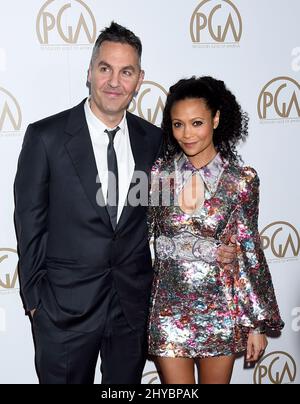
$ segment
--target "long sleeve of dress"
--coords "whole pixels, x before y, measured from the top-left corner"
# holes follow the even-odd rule
[[[265,256],[261,247],[261,243],[258,228],[259,196],[259,179],[257,174],[253,168],[244,168],[244,175],[241,180],[239,189],[240,191],[238,204],[232,215],[226,230],[233,234],[237,234],[238,248],[238,271],[234,273],[233,300],[237,323],[246,327],[255,328],[265,327],[275,330],[279,330],[283,328],[284,324],[280,316],[274,290],[271,276]]]

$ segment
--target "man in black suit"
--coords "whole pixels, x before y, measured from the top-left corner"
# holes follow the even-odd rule
[[[161,143],[161,129],[125,111],[142,84],[144,73],[141,67],[142,44],[131,31],[113,22],[110,27],[101,32],[94,46],[88,76],[91,92],[90,97],[73,108],[29,125],[24,140],[15,181],[15,220],[20,260],[19,265],[21,291],[25,309],[32,317],[36,354],[36,367],[41,383],[70,384],[93,383],[96,364],[99,352],[101,356],[102,383],[140,384],[146,357],[146,324],[152,278],[151,257],[147,238],[146,207],[144,203],[134,206],[130,201],[130,191],[134,188],[138,172],[148,174],[158,155]]]

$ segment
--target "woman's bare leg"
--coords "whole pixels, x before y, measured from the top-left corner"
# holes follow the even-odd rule
[[[198,366],[200,377],[200,384],[229,384],[231,379],[235,359],[235,355],[231,356],[224,356],[209,358],[198,359],[196,362]]]
[[[155,362],[162,376],[162,384],[195,384],[194,367],[195,363],[194,359],[186,358],[176,358],[156,357]]]

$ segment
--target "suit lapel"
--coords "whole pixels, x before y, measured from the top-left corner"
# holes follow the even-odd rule
[[[140,124],[134,115],[127,113],[127,121],[130,140],[131,147],[135,163],[135,172],[140,170],[145,171],[146,167],[147,140],[147,138],[145,130]]]
[[[66,142],[65,146],[76,170],[77,174],[80,178],[81,183],[90,202],[103,221],[107,226],[111,227],[109,216],[106,209],[100,183],[99,182],[97,168],[90,136],[84,112],[84,101],[80,104],[71,110],[69,120],[66,127],[66,132],[70,135],[70,139]]]
[[[147,171],[147,138],[145,130],[140,124],[135,116],[127,112],[127,122],[130,141],[132,151],[135,163],[135,168],[133,176],[131,181],[123,210],[120,218],[117,225],[117,230],[121,228],[129,220],[130,216],[134,211],[134,207],[130,206],[128,202],[128,196],[131,190],[136,184],[135,178],[135,174],[139,171]]]

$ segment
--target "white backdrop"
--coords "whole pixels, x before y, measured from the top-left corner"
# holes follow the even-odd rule
[[[30,324],[23,311],[16,274],[17,257],[13,221],[13,184],[17,160],[26,128],[29,123],[77,104],[87,95],[86,76],[93,43],[100,30],[113,20],[133,30],[142,40],[144,46],[143,67],[146,72],[146,80],[131,110],[159,125],[166,89],[181,77],[208,74],[224,80],[250,115],[250,138],[241,150],[245,163],[255,166],[261,179],[260,227],[263,245],[269,262],[280,307],[286,326],[280,338],[270,338],[265,356],[255,368],[245,370],[243,358],[236,361],[232,383],[299,383],[300,379],[300,272],[299,268],[300,230],[299,204],[300,90],[300,45],[299,26],[300,0],[184,0],[137,0],[48,0],[0,0],[0,272],[0,383],[37,383],[34,366],[34,356]],[[148,362],[145,369],[144,383],[159,383],[153,364]],[[96,376],[96,384],[100,381],[99,369]]]

